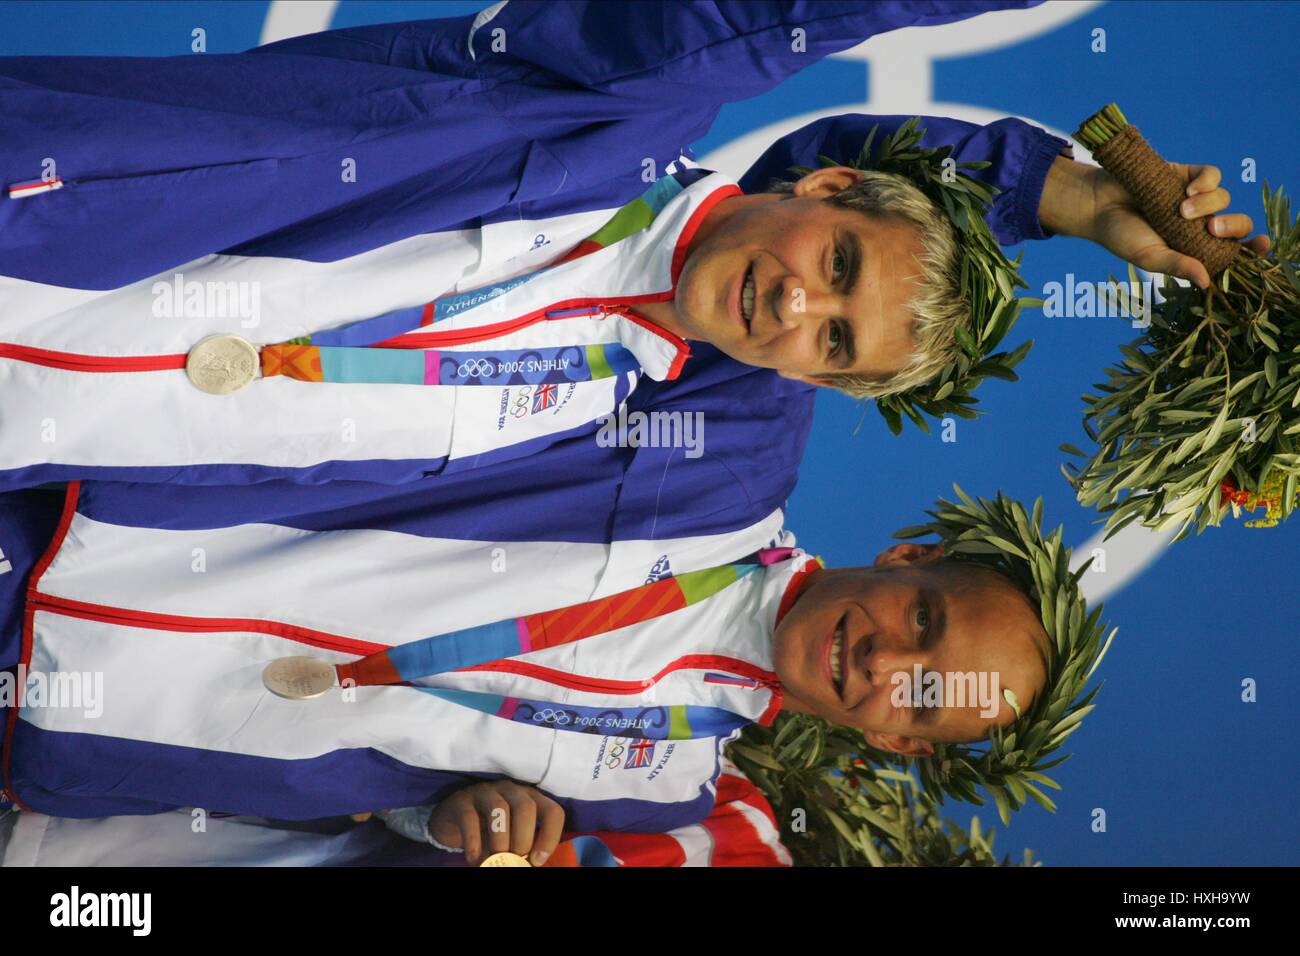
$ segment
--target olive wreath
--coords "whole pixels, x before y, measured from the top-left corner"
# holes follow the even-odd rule
[[[1039,786],[1061,789],[1045,772],[1068,758],[1068,754],[1049,759],[1095,707],[1093,700],[1101,685],[1086,686],[1107,652],[1118,628],[1113,628],[1103,642],[1102,604],[1089,610],[1078,583],[1094,561],[1091,557],[1071,572],[1071,550],[1063,546],[1061,526],[1045,537],[1041,529],[1042,498],[1036,500],[1030,514],[1019,502],[999,492],[994,500],[972,499],[954,483],[960,503],[939,499],[930,514],[932,522],[899,530],[894,536],[903,539],[938,533],[948,556],[999,570],[1038,603],[1042,624],[1054,647],[1043,689],[1024,712],[1010,689],[1002,691],[1017,718],[1010,726],[993,728],[987,741],[976,744],[935,744],[934,754],[913,760],[924,788],[941,802],[945,794],[983,806],[977,788],[984,787],[993,798],[1003,823],[1031,798],[1052,812],[1056,807]]]
[[[909,180],[942,208],[958,232],[961,295],[970,303],[970,327],[954,329],[959,348],[954,359],[925,385],[876,399],[876,407],[894,434],[902,432],[904,415],[925,432],[929,431],[924,414],[938,419],[950,415],[972,420],[979,416],[974,389],[988,376],[1014,382],[1018,377],[1013,368],[1030,352],[1032,339],[1010,352],[993,352],[1017,320],[1023,306],[1040,307],[1042,300],[1014,297],[1015,288],[1029,288],[1019,272],[1020,255],[1013,261],[1006,258],[984,218],[998,189],[961,172],[989,167],[988,161],[956,163],[950,159],[951,145],[923,149],[918,145],[926,130],[918,127],[921,117],[913,116],[880,141],[873,156],[873,144],[879,125],[873,126],[856,160],[846,164],[819,153],[820,164],[894,173]],[[801,177],[813,171],[810,167],[795,166],[788,169]]]

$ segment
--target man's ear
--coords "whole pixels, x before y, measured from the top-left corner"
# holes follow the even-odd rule
[[[934,747],[931,742],[920,738],[902,735],[886,734],[873,731],[866,731],[864,736],[868,743],[875,748],[911,757],[919,757],[928,756],[934,753]]]
[[[794,183],[794,196],[802,198],[823,199],[840,192],[861,181],[860,171],[844,166],[832,166],[818,169],[804,176]]]
[[[876,556],[873,566],[878,568],[883,567],[930,564],[942,558],[945,552],[943,544],[922,544],[906,542],[890,546]]]
[[[835,387],[834,383],[824,377],[808,376],[798,373],[782,371],[778,369],[778,375],[786,379],[800,381],[812,385],[820,387],[831,388]]]

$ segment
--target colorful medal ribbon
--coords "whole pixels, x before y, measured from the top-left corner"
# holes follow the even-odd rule
[[[261,348],[261,372],[264,377],[279,375],[302,381],[319,382],[436,385],[469,385],[560,384],[597,380],[636,370],[641,366],[633,354],[619,343],[576,345],[519,350],[457,351],[360,347],[325,347],[311,344],[311,336]]]
[[[539,270],[490,287],[449,296],[426,305],[402,309],[336,329],[261,347],[261,376],[280,376],[308,382],[433,385],[540,385],[590,381],[614,376],[640,368],[635,356],[620,344],[573,345],[532,349],[465,352],[424,350],[417,338],[405,346],[393,340],[406,333],[462,313],[506,293],[556,267],[602,249],[648,227],[671,200],[706,172],[693,169],[661,178],[641,196],[620,208],[605,225],[557,260]],[[619,306],[615,303],[549,310],[534,319],[558,319],[584,315],[602,315]]]
[[[760,567],[788,558],[791,549],[765,549],[740,562],[667,578],[591,602],[443,634],[380,651],[352,663],[334,665],[339,686],[399,684],[570,643],[656,618],[708,599]],[[692,705],[645,705],[634,707],[585,706],[415,685],[414,689],[469,708],[507,719],[556,729],[635,738],[644,741],[685,739],[723,735],[753,720],[720,708]],[[761,678],[740,677],[733,682],[757,688],[767,683]],[[643,744],[642,749],[652,753],[654,746]],[[734,680],[718,679],[713,683],[730,683]]]

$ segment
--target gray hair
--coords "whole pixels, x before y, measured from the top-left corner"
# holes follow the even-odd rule
[[[954,329],[971,325],[971,308],[960,292],[960,248],[957,231],[942,209],[909,180],[898,174],[869,170],[857,170],[860,182],[826,198],[827,203],[858,210],[869,216],[887,217],[914,225],[919,235],[923,249],[917,258],[920,266],[920,287],[909,303],[913,319],[912,331],[915,348],[903,367],[891,376],[877,377],[840,373],[826,376],[836,388],[858,398],[878,398],[916,388],[934,379],[959,351]],[[792,194],[795,183],[772,179],[769,184],[768,192]]]

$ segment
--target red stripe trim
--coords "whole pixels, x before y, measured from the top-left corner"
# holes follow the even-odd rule
[[[74,371],[115,372],[133,372],[184,369],[187,358],[186,354],[138,356],[97,356],[63,352],[7,343],[0,343],[0,357],[48,367],[61,368]]]
[[[27,586],[27,605],[24,610],[22,641],[19,662],[25,667],[29,667],[33,648],[34,618],[35,610],[30,598],[36,591],[40,580],[62,545],[75,513],[80,490],[80,481],[71,481],[67,486],[64,505],[59,522],[48,546],[40,559],[32,569]],[[16,700],[8,718],[2,752],[0,756],[0,771],[3,775],[4,789],[21,809],[30,810],[20,799],[13,788],[10,775],[10,766],[14,736],[21,704]]]
[[[40,181],[23,185],[17,185],[9,187],[8,191],[11,196],[28,191],[40,189],[53,189],[64,184],[61,178],[57,177],[50,181]]]
[[[340,652],[367,655],[388,649],[388,645],[378,644],[277,621],[261,619],[203,617],[165,614],[72,600],[41,593],[30,593],[28,598],[43,610],[72,617],[150,629],[192,633],[243,631],[269,634],[312,646]]]
[[[651,687],[673,672],[689,669],[728,670],[741,676],[754,678],[771,687],[776,683],[776,675],[746,661],[717,655],[687,655],[673,661],[650,678],[643,680],[612,680],[571,674],[533,663],[513,660],[504,660],[462,668],[459,672],[483,671],[515,674],[578,690],[616,694],[638,694]],[[774,692],[779,699],[779,690]]]
[[[795,574],[787,585],[780,602],[775,620],[774,627],[779,625],[798,598],[812,582],[812,576],[817,572],[823,569],[824,565],[820,558],[815,558]]]
[[[684,340],[631,309],[626,307],[623,311],[626,318],[636,324],[662,337],[678,350],[664,377],[664,381],[671,381],[677,378],[690,354],[690,345]],[[645,296],[636,297],[636,301],[659,301],[671,298],[672,293],[654,298]]]
[[[487,339],[517,331],[545,319],[546,308],[517,318],[468,329],[442,331],[442,332],[408,333],[375,343],[370,348],[408,348],[413,349],[434,346],[466,344]]]
[[[780,711],[782,706],[783,696],[783,691],[779,684],[771,686],[771,697],[768,708],[759,717],[756,722],[759,726],[770,726]]]
[[[689,244],[705,218],[720,201],[730,197],[743,195],[743,191],[737,186],[727,185],[720,187],[706,197],[691,215],[680,235],[674,252],[671,269],[671,281],[675,293],[679,277],[685,261]]]

